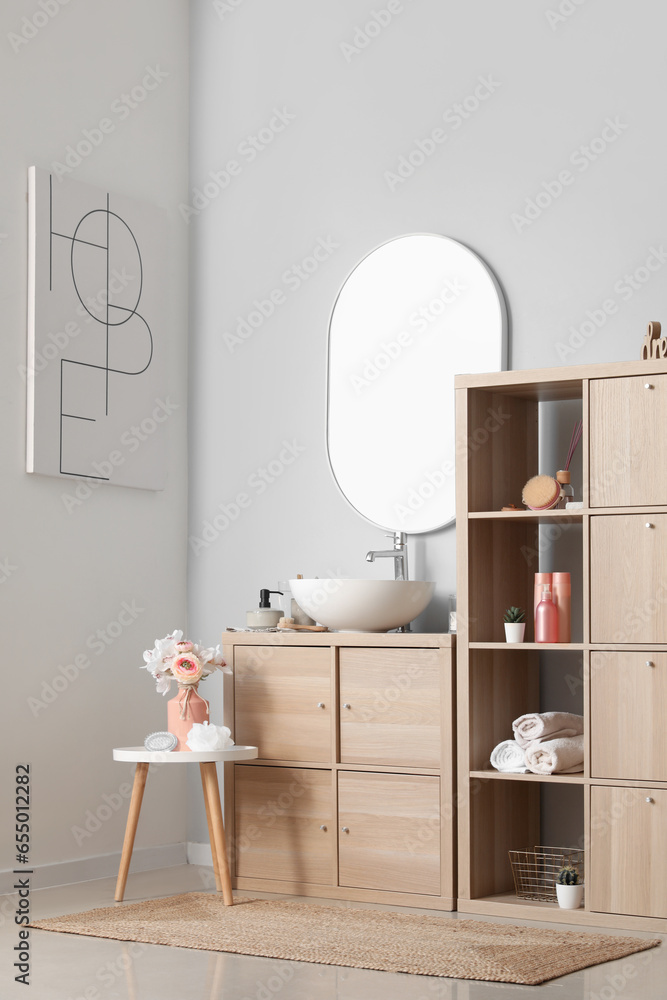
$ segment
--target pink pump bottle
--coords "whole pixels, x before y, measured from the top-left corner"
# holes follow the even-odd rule
[[[558,611],[552,599],[551,589],[548,585],[544,585],[542,593],[542,599],[538,605],[536,612],[535,631],[535,641],[538,643],[557,643],[559,639],[558,632]]]

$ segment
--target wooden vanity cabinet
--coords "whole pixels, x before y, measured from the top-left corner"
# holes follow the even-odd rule
[[[458,910],[470,913],[667,932],[667,553],[667,361],[655,360],[456,376],[457,436],[457,610],[462,624],[457,641],[458,823]],[[496,743],[511,737],[511,721],[523,713],[559,709],[559,683],[584,718],[584,762],[580,773],[549,775],[499,773],[491,768],[489,756]],[[583,847],[585,854],[584,907],[575,911],[559,909],[556,903],[518,898],[507,852],[551,844]],[[502,641],[502,612],[510,603],[533,609],[534,572],[562,570],[572,572],[572,621],[577,623],[570,643],[537,644],[529,621],[524,644],[511,645]],[[523,484],[536,473],[556,473],[539,461],[549,437],[582,414],[581,477],[572,478],[581,509],[537,511],[506,508],[520,503]],[[570,842],[553,839],[566,826]],[[487,419],[494,414],[493,433],[487,432]],[[563,825],[562,814],[574,819]]]
[[[228,767],[225,774],[225,807],[234,887],[242,889],[454,909],[454,769],[453,639],[450,635],[313,633],[304,635],[285,633],[224,633],[225,658],[234,672],[225,678],[225,718],[237,743],[258,745],[258,760]]]

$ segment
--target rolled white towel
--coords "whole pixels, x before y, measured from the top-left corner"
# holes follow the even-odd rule
[[[512,722],[515,739],[524,750],[528,745],[537,741],[543,741],[576,736],[584,733],[583,716],[565,712],[547,712],[545,713],[535,713],[523,715]]]
[[[525,749],[525,758],[527,766],[531,772],[536,774],[575,773],[583,770],[584,750],[584,738],[582,734],[570,737],[563,737],[546,741],[536,742]]]
[[[525,753],[515,740],[505,740],[495,747],[490,756],[490,763],[496,770],[507,773],[527,773],[528,769],[526,765]]]

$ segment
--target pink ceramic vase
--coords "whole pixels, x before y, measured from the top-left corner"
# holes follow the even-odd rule
[[[209,703],[197,694],[197,685],[180,685],[177,695],[168,701],[168,731],[178,738],[177,751],[189,751],[186,741],[193,724],[209,721]]]

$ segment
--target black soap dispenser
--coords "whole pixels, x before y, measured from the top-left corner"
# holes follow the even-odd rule
[[[282,595],[282,591],[271,591],[267,589],[260,589],[259,609],[247,611],[247,626],[252,629],[263,629],[276,627],[283,614],[282,609],[272,609],[270,603],[270,594],[278,594]]]

